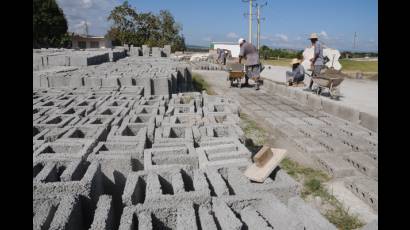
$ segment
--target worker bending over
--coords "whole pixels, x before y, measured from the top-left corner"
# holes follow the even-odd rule
[[[245,68],[246,73],[245,78],[245,85],[249,85],[248,81],[250,77],[251,78],[256,82],[256,90],[259,90],[260,78],[261,67],[259,59],[259,55],[258,51],[255,46],[250,43],[246,42],[243,38],[240,38],[238,42],[240,46],[239,61],[240,64],[243,58],[245,58],[246,59]]]
[[[292,67],[292,71],[287,71],[286,74],[286,81],[289,85],[290,86],[294,83],[298,84],[298,83],[303,81],[305,72],[303,67],[300,63],[300,62],[301,61],[296,58],[294,58],[291,63]]]
[[[314,49],[314,56],[311,60],[310,58],[311,63],[311,67],[313,71],[312,74],[312,78],[313,78],[317,77],[322,69],[324,65],[323,49],[322,44],[318,41],[318,37],[316,33],[312,33],[309,39],[311,40],[311,43]],[[313,80],[311,78],[309,86],[307,89],[308,90],[312,90]]]

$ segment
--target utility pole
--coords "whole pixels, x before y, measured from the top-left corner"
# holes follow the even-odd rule
[[[356,41],[357,35],[355,31],[354,36],[353,45],[353,49],[357,48],[356,47]]]
[[[250,5],[249,6],[249,36],[248,38],[250,43],[252,43],[252,6],[253,8],[252,4],[252,0],[249,0]]]
[[[267,2],[266,2],[262,5],[260,5],[256,4],[257,10],[257,48],[259,52],[260,46],[260,24],[261,20],[264,20],[264,18],[261,18],[260,15],[260,11],[261,7],[263,7],[267,5]]]
[[[245,15],[249,16],[249,27],[248,42],[251,43],[252,43],[252,25],[253,15],[254,17],[252,10],[253,7],[255,7],[253,4],[254,1],[256,2],[258,0],[246,0],[242,0],[242,2],[249,2],[249,12],[247,15],[246,13],[243,15],[247,16]]]
[[[88,24],[86,20],[85,22],[85,31],[87,38],[89,34],[88,31]]]

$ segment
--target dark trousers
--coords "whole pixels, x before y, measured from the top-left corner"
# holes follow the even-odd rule
[[[321,71],[321,69],[324,67],[321,65],[315,65],[313,69],[312,75],[312,79],[313,78],[319,75]],[[309,89],[311,89],[313,84],[313,79],[310,80]]]

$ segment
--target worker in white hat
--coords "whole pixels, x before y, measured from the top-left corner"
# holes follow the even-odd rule
[[[286,74],[286,81],[289,85],[290,86],[294,83],[298,84],[298,83],[303,81],[305,72],[303,67],[300,63],[300,60],[296,58],[293,58],[290,64],[292,65],[292,71],[287,71]]]
[[[255,46],[250,43],[246,42],[246,40],[242,38],[241,37],[238,41],[239,46],[240,44],[239,62],[240,64],[243,58],[247,59],[246,60],[245,67],[246,72],[245,81],[245,85],[249,85],[248,83],[248,79],[251,78],[256,82],[256,90],[259,90],[260,78],[261,66],[259,58],[259,54],[258,51]]]
[[[323,50],[322,44],[318,41],[318,37],[316,33],[312,33],[310,36],[309,40],[311,41],[312,46],[314,49],[314,57],[310,59],[313,72],[312,73],[312,78],[313,78],[319,75],[324,65],[324,61]],[[312,90],[313,80],[311,79],[309,86],[307,89],[308,90]]]

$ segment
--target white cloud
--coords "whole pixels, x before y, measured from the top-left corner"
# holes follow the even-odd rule
[[[231,38],[239,38],[239,37],[236,33],[232,32],[229,32],[226,36],[226,37]]]
[[[123,2],[116,0],[57,0],[59,6],[63,11],[68,23],[68,30],[71,32],[79,32],[80,28],[87,22],[90,35],[105,35],[110,26],[109,22],[107,20],[108,15],[114,7],[119,5]]]
[[[325,33],[327,32],[322,30],[319,34],[321,36],[326,39],[329,38],[327,33]]]
[[[261,35],[260,38],[262,40],[266,40],[270,37],[266,36]]]
[[[284,34],[276,34],[275,37],[280,38],[278,39],[282,42],[288,42],[289,39],[287,38],[289,37]]]

